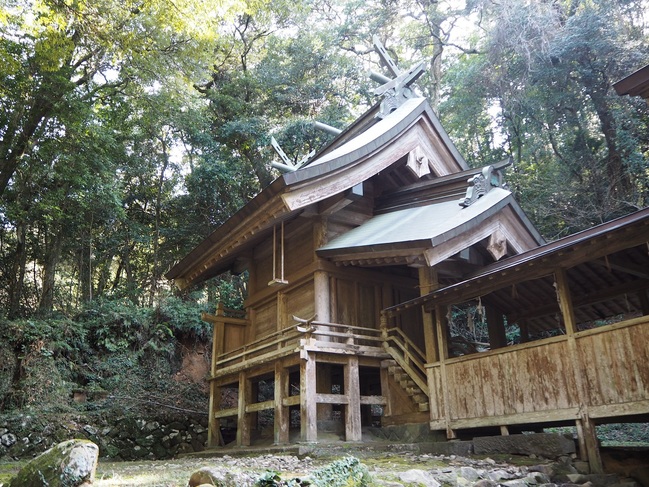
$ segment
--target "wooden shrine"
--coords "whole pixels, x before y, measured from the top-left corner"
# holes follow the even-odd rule
[[[214,324],[209,413],[209,446],[254,444],[258,437],[271,438],[274,445],[314,441],[333,432],[346,441],[362,441],[364,426],[386,428],[418,422],[454,438],[460,429],[493,428],[500,434],[522,425],[578,424],[585,454],[593,461],[593,423],[611,417],[646,414],[649,409],[649,357],[647,212],[622,224],[607,226],[578,238],[546,245],[502,182],[507,161],[484,168],[469,168],[450,140],[426,100],[409,89],[420,68],[401,72],[395,66],[379,92],[384,98],[308,161],[283,173],[166,274],[182,289],[228,271],[248,273],[246,310],[234,312],[222,308],[202,318]],[[452,356],[452,306],[468,302],[458,313],[478,309],[490,335],[483,351]],[[512,345],[504,327],[516,325],[520,343]]]

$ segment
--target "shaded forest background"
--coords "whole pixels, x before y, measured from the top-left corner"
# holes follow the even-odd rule
[[[418,84],[470,166],[481,166],[513,157],[507,180],[524,210],[549,241],[646,206],[649,193],[649,109],[643,100],[616,96],[611,85],[649,62],[649,2],[645,0],[329,0],[3,0],[0,11],[0,362],[0,408],[24,407],[42,400],[48,377],[59,377],[59,382],[106,390],[123,378],[118,372],[142,370],[142,383],[152,382],[152,370],[162,375],[179,346],[210,335],[197,316],[220,300],[232,308],[241,305],[246,283],[230,275],[178,295],[164,277],[165,271],[279,174],[269,165],[274,156],[269,140],[272,135],[295,161],[329,141],[310,124],[315,120],[343,128],[374,103],[369,70],[383,72],[371,41],[375,33],[401,67],[426,59],[430,67]],[[37,357],[40,375],[28,372]]]

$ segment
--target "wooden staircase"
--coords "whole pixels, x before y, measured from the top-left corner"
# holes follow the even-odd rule
[[[389,359],[381,361],[381,367],[387,369],[389,375],[407,394],[421,413],[429,410],[429,405],[427,391],[423,390],[398,363],[396,360]]]

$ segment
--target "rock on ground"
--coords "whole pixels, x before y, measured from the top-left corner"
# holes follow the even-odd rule
[[[99,450],[97,445],[87,440],[69,440],[58,444],[40,455],[23,467],[11,481],[8,487],[78,487],[91,484],[94,478],[98,460]]]

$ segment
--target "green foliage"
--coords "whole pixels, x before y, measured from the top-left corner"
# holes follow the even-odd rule
[[[317,487],[362,487],[372,485],[372,479],[366,466],[361,463],[358,459],[352,456],[348,456],[332,462],[324,467],[316,470],[306,479],[295,478],[283,480],[278,472],[272,471],[266,471],[257,478],[255,485],[258,487],[305,487],[311,485]]]
[[[297,478],[282,480],[278,472],[272,471],[266,471],[258,477],[255,483],[255,486],[260,487],[306,487],[312,484],[307,480],[302,480]]]
[[[319,487],[361,487],[371,485],[371,477],[366,466],[361,463],[360,460],[352,456],[348,456],[335,461],[324,467],[313,472],[310,477],[315,485]]]
[[[101,398],[110,394],[103,407],[124,409],[127,403],[138,409],[144,408],[152,397],[163,403],[182,404],[186,401],[193,410],[201,410],[200,404],[206,401],[205,384],[179,383],[172,379],[180,367],[180,339],[185,347],[197,340],[210,340],[209,325],[200,321],[200,312],[205,310],[192,302],[183,302],[178,297],[162,301],[157,308],[145,308],[137,306],[127,299],[115,300],[100,299],[92,302],[74,319],[57,317],[38,319],[0,320],[0,341],[9,346],[1,349],[3,356],[10,354],[15,358],[16,367],[2,367],[0,394],[0,408],[8,409],[29,407],[44,410],[67,410],[73,406],[69,399],[72,390],[77,388],[100,393]],[[99,407],[88,403],[80,407]]]
[[[204,341],[210,340],[211,336],[212,325],[200,319],[201,312],[211,311],[204,306],[200,305],[193,301],[184,300],[179,297],[168,297],[161,302],[156,310],[158,326],[164,325],[170,334],[177,336],[189,337]]]

